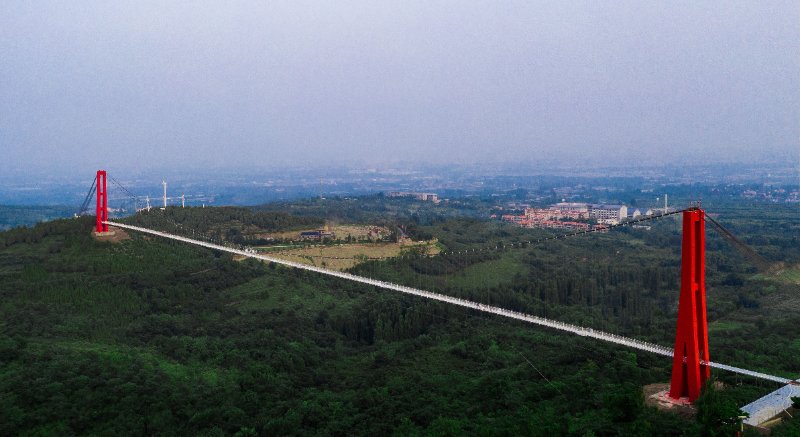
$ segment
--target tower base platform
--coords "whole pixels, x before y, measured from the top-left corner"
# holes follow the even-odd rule
[[[658,383],[649,385],[642,387],[646,405],[654,407],[662,411],[668,412],[685,417],[693,417],[697,412],[696,408],[686,396],[679,399],[671,398],[669,395],[670,383]]]

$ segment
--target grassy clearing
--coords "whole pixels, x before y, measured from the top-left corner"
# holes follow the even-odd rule
[[[154,351],[147,348],[136,347],[78,340],[37,340],[32,343],[33,349],[39,349],[43,351],[50,351],[57,349],[83,354],[92,354],[101,360],[117,363],[125,363],[135,358],[140,359],[149,364],[150,368],[159,370],[174,380],[188,380],[201,381],[211,385],[216,385],[220,380],[220,375],[226,373],[215,367],[194,363],[185,364],[176,362],[161,355]]]
[[[338,225],[328,226],[328,229],[335,234],[337,238],[342,239],[349,237],[359,240],[369,239],[371,233],[375,234],[386,235],[390,235],[390,230],[384,227],[379,226],[351,224]],[[271,238],[285,240],[300,240],[300,233],[304,231],[313,231],[319,229],[319,227],[306,229],[260,234],[256,236],[260,238]]]
[[[708,327],[709,331],[714,332],[733,331],[742,329],[745,326],[741,323],[732,321],[716,321],[709,324]]]
[[[778,280],[791,284],[800,285],[800,266],[795,266],[785,270],[777,276]]]
[[[244,284],[229,289],[224,292],[230,295],[233,305],[245,312],[253,311],[290,310],[311,317],[316,315],[320,310],[334,306],[345,304],[350,301],[327,292],[321,291],[316,287],[298,280],[291,285],[291,289],[286,289],[286,281],[277,279],[269,274],[254,279]]]
[[[413,246],[394,243],[370,243],[368,244],[344,244],[332,246],[316,246],[270,252],[270,255],[283,259],[341,271],[348,269],[362,262],[362,259],[371,258],[391,258],[399,256],[411,247],[423,247],[430,254],[439,254],[439,247],[434,243],[423,243]]]
[[[468,288],[476,288],[494,287],[502,283],[508,282],[517,274],[527,274],[527,268],[521,264],[519,259],[521,255],[519,252],[506,253],[501,259],[483,262],[467,267],[460,272],[447,278],[449,283],[453,286]]]
[[[775,274],[767,274],[761,273],[754,275],[752,279],[778,282],[787,284],[800,285],[800,265],[793,265],[795,266],[788,267]]]

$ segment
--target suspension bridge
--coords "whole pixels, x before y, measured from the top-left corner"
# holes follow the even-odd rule
[[[651,217],[641,218],[635,221],[656,219],[668,215],[681,214],[683,218],[681,284],[675,344],[671,348],[582,326],[571,324],[422,289],[287,260],[258,253],[251,249],[223,245],[147,228],[112,221],[108,220],[106,185],[106,172],[98,171],[94,190],[97,194],[96,233],[108,232],[110,226],[159,237],[303,270],[462,307],[512,319],[563,332],[581,336],[671,358],[673,362],[671,382],[668,397],[677,403],[694,402],[699,398],[703,386],[710,377],[710,368],[731,372],[780,384],[790,389],[778,389],[782,397],[773,409],[790,402],[785,394],[800,395],[800,381],[715,362],[710,360],[709,355],[705,292],[705,223],[708,218],[714,226],[724,229],[721,225],[706,215],[700,207],[692,207]],[[537,240],[538,242],[580,235],[591,232],[585,230],[568,234]],[[597,229],[601,231],[633,223],[632,221]],[[746,254],[757,257],[754,253]]]

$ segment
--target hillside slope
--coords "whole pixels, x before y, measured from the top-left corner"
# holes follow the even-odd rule
[[[221,253],[139,236],[117,244],[95,242],[90,236],[90,218],[51,222],[16,232],[12,244],[4,233],[0,264],[0,434],[61,435],[81,434],[246,435],[316,434],[321,435],[459,435],[464,433],[502,435],[674,435],[698,433],[710,425],[663,414],[642,405],[641,385],[668,380],[668,361],[483,315],[307,273],[249,261],[238,262]],[[483,263],[502,269],[502,262],[528,262],[524,257],[502,255],[458,266],[424,267],[480,275]],[[771,387],[744,385],[727,391],[714,405],[734,405],[768,392]],[[495,279],[498,292],[514,283]]]

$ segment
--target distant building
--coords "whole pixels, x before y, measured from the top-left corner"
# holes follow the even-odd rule
[[[547,208],[525,208],[524,214],[520,215],[507,214],[500,217],[503,221],[514,223],[524,227],[533,228],[570,229],[586,230],[590,229],[590,224],[581,220],[595,219],[598,224],[595,228],[606,230],[608,225],[614,225],[628,219],[628,207],[621,204],[593,204],[574,202],[559,202]],[[635,218],[641,215],[640,209],[635,209],[631,212]]]
[[[630,219],[631,218],[636,218],[642,215],[641,211],[637,208],[632,209],[634,210],[630,210],[628,211]]]
[[[627,219],[628,215],[627,207],[624,205],[589,204],[589,217],[595,219],[600,223],[615,224]]]
[[[589,209],[589,205],[587,203],[569,202],[559,202],[551,207],[561,212],[570,211],[581,212],[588,213]]]
[[[410,192],[392,191],[387,193],[387,197],[412,197],[418,200],[425,201],[430,201],[434,203],[439,203],[440,201],[436,193]]]
[[[530,208],[530,204],[526,203],[513,202],[509,202],[507,205],[507,209],[514,210],[521,210],[525,209]]]
[[[654,208],[648,209],[645,215],[661,215],[667,213],[676,211],[676,209],[672,207],[669,207],[665,209],[663,208]]]
[[[335,233],[330,231],[325,228],[320,229],[311,231],[304,231],[300,232],[300,238],[304,240],[314,240],[321,241],[325,239],[335,239]]]
[[[589,230],[591,226],[587,223],[568,221],[548,221],[542,223],[543,227],[554,229],[584,230]]]
[[[525,221],[526,217],[524,216],[513,215],[505,214],[507,215],[502,215],[501,219],[504,221],[520,224]]]
[[[439,201],[438,195],[434,193],[415,193],[415,198],[419,200],[426,201],[430,201],[436,203],[440,202]]]

